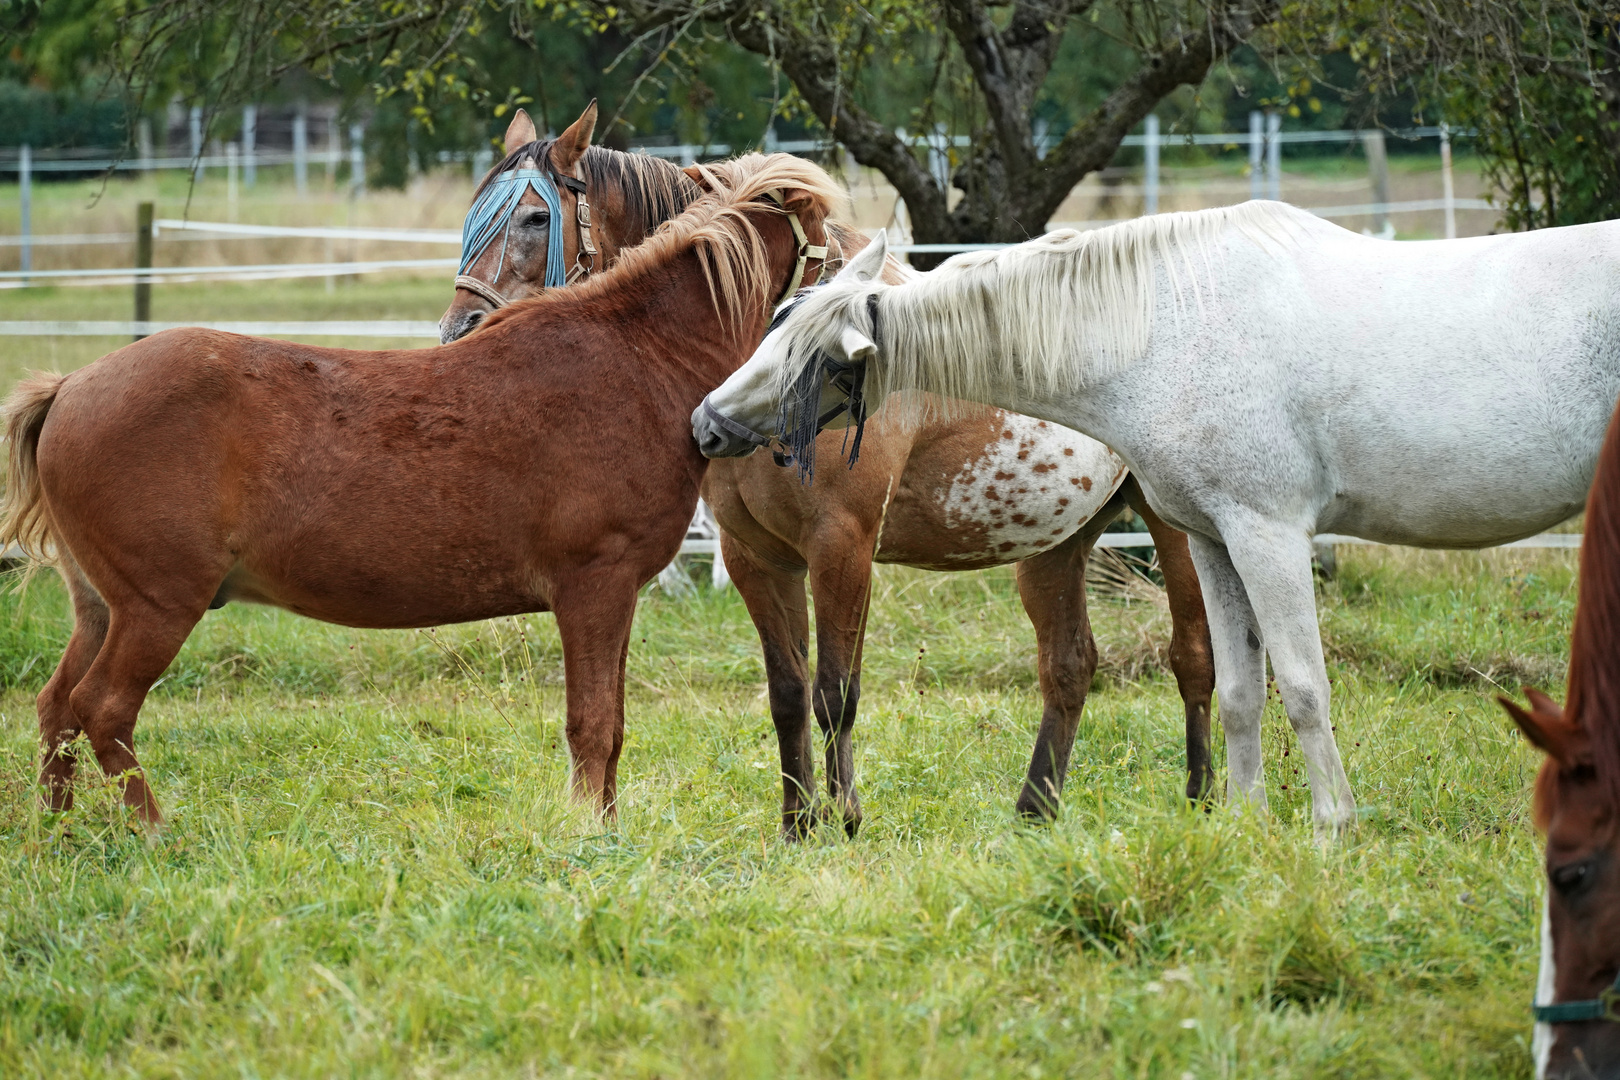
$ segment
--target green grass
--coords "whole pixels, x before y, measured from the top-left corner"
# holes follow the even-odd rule
[[[208,616],[145,708],[138,747],[172,824],[154,846],[132,832],[107,788],[90,783],[71,815],[42,815],[35,799],[32,699],[68,629],[60,589],[44,578],[0,614],[0,1046],[0,1074],[70,1076],[961,1076],[1276,1077],[1526,1076],[1539,888],[1537,840],[1526,819],[1527,784],[1536,764],[1490,696],[1526,677],[1558,690],[1575,594],[1571,552],[1435,555],[1352,549],[1320,596],[1340,743],[1364,813],[1349,840],[1325,852],[1314,843],[1296,746],[1274,695],[1265,722],[1270,818],[1183,806],[1179,702],[1161,664],[1165,617],[1155,605],[1096,598],[1092,610],[1104,658],[1077,744],[1062,821],[1045,830],[1017,826],[1010,810],[1039,714],[1029,633],[1006,571],[951,576],[880,570],[856,745],[867,824],[853,842],[829,832],[795,847],[776,840],[780,788],[755,639],[735,593],[646,597],[631,652],[623,814],[606,830],[567,807],[559,646],[549,615],[412,634],[346,631],[236,604]]]

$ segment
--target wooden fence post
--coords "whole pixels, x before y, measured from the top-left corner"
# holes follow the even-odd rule
[[[153,234],[154,204],[150,202],[140,202],[137,209],[135,265],[138,269],[151,267],[153,254]],[[149,322],[151,318],[151,280],[148,276],[137,274],[134,286],[134,320],[139,323]],[[147,334],[137,332],[133,340],[139,341]]]

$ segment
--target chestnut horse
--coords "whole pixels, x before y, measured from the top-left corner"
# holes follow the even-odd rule
[[[851,835],[862,817],[854,773],[852,734],[860,688],[860,663],[874,561],[947,571],[1016,564],[1019,595],[1036,630],[1038,678],[1044,701],[1041,725],[1017,807],[1026,816],[1050,815],[1060,790],[1097,657],[1088,619],[1083,577],[1093,542],[1128,504],[1144,517],[1158,547],[1173,621],[1170,661],[1184,702],[1189,797],[1201,797],[1214,787],[1208,738],[1214,669],[1202,598],[1185,536],[1156,517],[1117,457],[1099,443],[1071,431],[1001,410],[971,409],[963,415],[908,430],[875,417],[864,437],[861,470],[830,470],[809,487],[767,455],[712,461],[702,492],[722,529],[721,554],[760,634],[783,772],[783,835],[798,836],[809,827],[816,783],[809,720],[813,712],[824,735],[829,792]],[[583,159],[591,206],[633,202],[612,186],[662,174],[679,198],[681,170],[655,159],[587,146],[595,113],[591,108],[553,143],[534,143],[534,126],[521,111],[506,132],[507,155],[492,177],[531,160],[541,171],[564,172]],[[547,269],[544,234],[516,223],[541,208],[532,192],[519,205],[508,243],[519,253],[500,272],[512,290],[540,289]],[[477,325],[468,319],[494,305],[464,287],[442,321],[448,339]],[[867,238],[850,230],[835,230],[829,269],[865,246]],[[815,601],[817,662],[813,683],[809,671],[806,577]],[[465,273],[488,281],[497,273],[495,257],[485,253]],[[636,219],[626,219],[614,237],[620,249],[636,242]],[[892,262],[885,273],[904,275]]]
[[[1546,872],[1549,882],[1542,926],[1542,958],[1534,1009],[1537,1021],[1533,1043],[1537,1078],[1620,1077],[1620,415],[1610,422],[1587,504],[1576,617],[1571,644],[1566,706],[1561,709],[1543,693],[1527,691],[1533,708],[1528,712],[1507,699],[1501,700],[1527,738],[1548,756],[1535,780],[1534,821],[1546,834]]]
[[[45,794],[51,808],[68,809],[75,763],[70,742],[82,731],[106,775],[122,780],[124,802],[154,828],[162,817],[134,754],[134,728],[143,700],[206,610],[236,600],[271,604],[326,621],[361,627],[419,627],[545,610],[555,612],[563,645],[573,790],[611,816],[623,733],[624,669],[637,590],[675,556],[692,515],[706,464],[689,437],[689,411],[746,357],[802,262],[797,226],[816,239],[844,193],[819,168],[789,155],[752,156],[709,169],[710,192],[596,280],[510,306],[465,341],[425,350],[356,352],[186,328],[151,335],[67,376],[37,374],[21,383],[6,406],[11,465],[0,535],[56,562],[72,598],[76,624],[60,664],[38,698]]]

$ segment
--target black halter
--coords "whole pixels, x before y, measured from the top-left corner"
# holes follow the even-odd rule
[[[1595,999],[1549,1004],[1531,1004],[1536,1022],[1551,1024],[1596,1021],[1609,1021],[1620,1022],[1620,975],[1617,975],[1615,982]]]
[[[850,469],[857,462],[868,414],[864,393],[867,360],[840,361],[825,350],[820,350],[806,366],[783,398],[779,419],[780,441],[786,445],[788,452],[776,451],[772,457],[780,467],[796,463],[802,483],[813,482],[815,438],[833,421],[846,412],[850,414],[854,434],[852,440],[847,426],[840,454],[847,452]],[[820,400],[821,380],[824,375],[831,386],[843,392],[845,400],[818,416],[813,412]],[[872,328],[871,336],[875,346],[881,347],[877,292],[867,295],[866,304]],[[785,309],[772,324],[779,323],[791,309]]]

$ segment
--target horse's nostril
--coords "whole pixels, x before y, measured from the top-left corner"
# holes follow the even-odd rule
[[[485,313],[481,311],[464,312],[453,318],[448,317],[441,322],[441,344],[447,344],[464,337],[479,325],[484,317]]]

